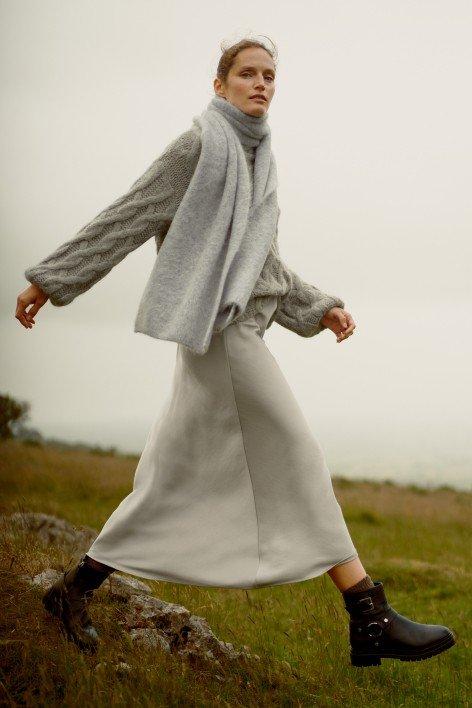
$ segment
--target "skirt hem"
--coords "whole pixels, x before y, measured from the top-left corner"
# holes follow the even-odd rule
[[[245,585],[239,585],[208,583],[203,582],[199,583],[182,580],[170,579],[156,574],[141,572],[137,573],[129,570],[126,566],[95,557],[87,552],[87,555],[98,562],[112,567],[116,570],[136,577],[159,582],[164,582],[199,587],[210,587],[226,589],[254,589],[301,582],[318,577],[324,574],[333,567],[346,563],[358,557],[357,551],[344,559],[335,563],[328,563],[324,569],[313,571],[302,577],[294,577],[291,579],[257,584]]]

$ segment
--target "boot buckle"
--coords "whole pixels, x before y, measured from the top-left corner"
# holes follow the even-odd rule
[[[366,630],[367,628],[367,634],[371,637],[378,637],[381,635],[383,630],[382,626],[379,622],[373,621],[368,624]],[[374,629],[375,626],[375,631]]]
[[[371,597],[367,596],[358,600],[358,604],[364,603],[368,603],[368,604],[367,608],[362,610],[362,611],[367,612],[373,609],[374,609],[374,604]]]

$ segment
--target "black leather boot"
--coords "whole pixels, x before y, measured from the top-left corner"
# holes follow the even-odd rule
[[[88,565],[83,556],[79,563],[69,571],[64,572],[62,577],[51,586],[42,598],[43,605],[47,611],[61,620],[61,629],[67,638],[72,641],[83,651],[93,653],[97,650],[99,643],[98,633],[93,625],[87,609],[87,604],[91,599],[93,592],[107,578],[111,571],[100,572]]]
[[[352,666],[377,666],[381,664],[381,658],[395,658],[405,661],[416,661],[429,658],[442,652],[455,644],[455,635],[445,626],[434,624],[422,624],[411,620],[395,611],[389,604],[381,581],[373,581],[375,586],[358,592],[342,592],[345,608],[350,615],[349,630],[351,648],[350,653]]]

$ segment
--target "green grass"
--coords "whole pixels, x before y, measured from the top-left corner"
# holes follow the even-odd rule
[[[102,636],[102,646],[94,658],[82,655],[59,634],[56,621],[46,616],[40,602],[41,592],[18,581],[19,573],[36,573],[49,566],[60,568],[70,560],[59,547],[46,548],[32,538],[19,535],[2,540],[0,563],[2,597],[0,698],[2,705],[133,706],[221,705],[228,706],[468,706],[471,684],[470,632],[472,495],[447,488],[431,491],[388,484],[334,479],[335,490],[363,564],[372,578],[383,580],[389,601],[396,610],[420,622],[446,624],[454,630],[458,644],[445,653],[422,662],[383,661],[380,667],[356,668],[349,665],[348,618],[339,593],[327,575],[300,583],[248,590],[209,588],[148,581],[161,599],[178,603],[207,619],[218,637],[237,646],[248,645],[262,660],[254,665],[230,665],[215,669],[207,666],[191,666],[177,656],[170,656],[158,650],[138,649],[122,636],[117,622],[124,611],[119,601],[98,595],[89,609]],[[25,445],[13,440],[1,443],[0,512],[41,511],[98,528],[131,489],[137,458]],[[113,668],[94,669],[99,662],[115,663],[121,660],[135,667],[131,676],[117,676]]]

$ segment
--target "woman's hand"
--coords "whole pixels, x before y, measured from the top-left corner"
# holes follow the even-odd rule
[[[339,307],[333,307],[326,313],[321,320],[321,324],[332,330],[336,335],[338,344],[343,341],[352,334],[356,326],[350,313]]]
[[[17,306],[15,314],[15,318],[26,328],[32,328],[36,321],[33,318],[41,307],[46,303],[49,297],[37,284],[32,284],[21,292],[17,299]],[[26,313],[26,307],[32,303],[32,307]]]

